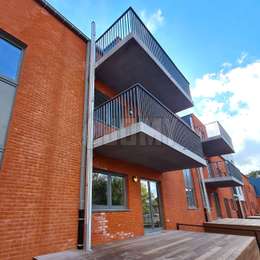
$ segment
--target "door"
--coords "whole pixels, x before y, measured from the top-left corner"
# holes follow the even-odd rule
[[[218,194],[215,192],[213,193],[214,199],[216,210],[217,218],[222,218],[221,210],[220,205]]]
[[[158,182],[149,180],[145,180],[143,178],[141,181],[141,195],[142,203],[143,215],[144,225],[145,231],[154,231],[160,229],[162,226],[161,210],[160,205],[160,198],[159,187]]]

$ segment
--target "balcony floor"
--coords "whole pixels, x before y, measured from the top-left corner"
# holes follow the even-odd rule
[[[94,148],[96,152],[104,156],[137,164],[160,171],[166,171],[197,167],[205,166],[206,164],[204,159],[173,141],[152,128],[143,123],[137,123],[127,128],[124,128],[106,135],[95,140],[94,143]]]
[[[232,176],[225,176],[221,177],[216,177],[205,179],[205,183],[207,187],[213,188],[224,187],[230,187],[243,186],[243,182],[240,181]]]
[[[252,237],[247,237],[228,235],[204,233],[200,232],[176,231],[164,231],[160,233],[156,233],[141,237],[123,241],[112,242],[104,245],[94,247],[93,252],[89,253],[85,253],[82,251],[67,251],[60,253],[37,257],[34,259],[41,260],[84,260],[101,259],[105,260],[118,259],[169,259],[195,259],[199,260],[224,259],[228,260],[239,259],[247,259],[254,260],[259,259],[259,251],[255,239]]]
[[[96,78],[112,87],[118,93],[137,83],[141,84],[155,96],[165,105],[174,112],[177,112],[192,106],[192,99],[182,89],[178,84],[160,64],[143,44],[132,34],[131,34],[119,43],[110,51],[97,61],[96,66]]]
[[[214,156],[227,154],[234,153],[234,151],[233,147],[228,144],[224,139],[224,138],[220,136],[216,136],[218,137],[210,138],[202,142],[203,148],[203,150],[206,156]]]

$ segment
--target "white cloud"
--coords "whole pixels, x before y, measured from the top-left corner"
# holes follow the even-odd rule
[[[224,62],[222,65],[223,68],[229,68],[233,65],[232,64],[228,62]]]
[[[191,89],[195,102],[195,113],[196,111],[204,123],[219,120],[232,138],[237,154],[238,155],[243,153],[244,163],[236,161],[241,168],[246,173],[251,170],[255,170],[257,166],[260,169],[260,100],[259,96],[260,92],[260,61],[256,61],[245,66],[240,65],[232,68],[225,72],[221,69],[219,72],[205,75],[201,78],[195,81],[195,86]],[[259,148],[254,150],[254,154],[250,150],[250,145],[245,145],[249,142],[253,142]],[[234,155],[235,159],[239,159],[239,156]]]
[[[153,33],[158,29],[158,27],[162,26],[164,21],[164,17],[162,13],[161,9],[157,9],[155,12],[149,15],[148,16],[146,10],[143,10],[141,13],[141,18],[144,22],[148,29]]]
[[[241,56],[237,59],[237,63],[239,64],[242,64],[245,60],[248,54],[246,52],[242,52],[240,55]]]

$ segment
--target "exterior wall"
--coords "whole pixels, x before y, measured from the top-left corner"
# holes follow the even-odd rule
[[[135,236],[139,236],[144,234],[143,222],[140,179],[142,178],[159,181],[160,183],[161,190],[163,190],[162,177],[161,173],[144,167],[104,157],[96,153],[94,154],[94,168],[101,169],[125,175],[127,183],[127,198],[128,209],[120,211],[108,211],[106,210],[93,213],[93,244],[98,244],[108,242],[114,240],[118,240],[130,238]],[[135,184],[132,180],[132,176],[138,176],[139,182]],[[163,209],[164,211],[164,203],[162,204]]]
[[[247,176],[243,175],[243,181],[244,183],[243,190],[245,197],[245,202],[246,216],[250,216],[255,215],[260,213],[260,209],[259,209],[255,191],[252,185],[251,185]]]
[[[183,171],[179,171],[167,172],[163,173],[162,182],[162,193],[163,197],[164,207],[165,229],[175,229],[177,223],[186,224],[202,224],[205,220],[204,209],[200,187],[199,180],[196,169],[192,169],[192,174],[195,193],[197,205],[197,209],[189,209],[187,203],[183,173]],[[184,229],[184,226],[180,228]],[[193,229],[189,227],[189,230]]]
[[[222,217],[224,218],[228,217],[227,211],[225,205],[224,200],[227,199],[228,201],[229,206],[231,215],[234,219],[238,217],[237,208],[233,206],[233,200],[234,200],[232,188],[226,187],[228,188],[221,188],[211,189],[207,188],[208,196],[210,204],[211,210],[210,219],[213,220],[217,218],[216,207],[215,200],[214,202],[213,192],[217,193],[219,198],[221,213]],[[192,115],[193,128],[200,132],[199,134],[203,137],[207,137],[206,129],[202,122],[194,115]],[[205,158],[210,162],[224,161],[223,158],[219,156],[215,156],[213,157]],[[204,176],[205,180],[209,175],[208,170],[205,166],[204,171]],[[223,164],[221,169],[224,173],[226,170],[223,162]]]
[[[0,259],[30,259],[34,256],[76,247],[78,218],[79,196],[80,164],[84,86],[86,43],[34,1],[30,0],[17,1],[11,0],[0,6],[0,27],[7,32],[22,41],[27,45],[22,66],[21,75],[9,129],[8,137],[0,175],[0,232],[1,236],[0,251]]]

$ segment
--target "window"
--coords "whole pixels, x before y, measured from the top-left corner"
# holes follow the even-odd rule
[[[10,80],[14,82],[17,82],[20,68],[20,65],[22,57],[22,48],[21,48],[14,44],[9,41],[5,38],[0,36],[0,76],[8,80]]]
[[[22,56],[23,51],[22,47],[18,47],[17,45],[13,43],[14,41],[13,37],[8,35],[0,29],[0,163],[2,158],[8,129],[9,122],[11,117],[12,108],[16,91],[16,86],[18,82],[18,78]]]
[[[104,172],[97,172],[97,171],[93,173],[93,209],[125,209],[126,207],[126,186],[125,177],[116,174]]]
[[[195,193],[193,184],[193,180],[192,175],[190,169],[185,169],[183,171],[185,186],[186,195],[187,199],[187,203],[189,208],[196,208],[197,204],[196,206]]]

